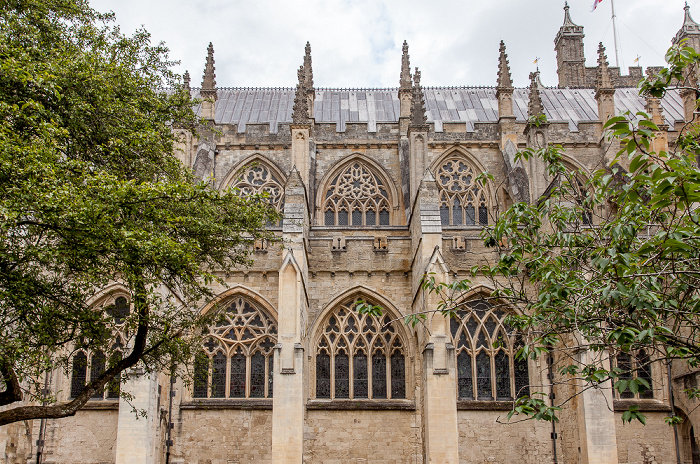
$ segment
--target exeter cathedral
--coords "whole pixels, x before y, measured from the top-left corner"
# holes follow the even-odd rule
[[[506,330],[504,321],[511,309],[482,299],[490,290],[488,279],[469,276],[472,266],[493,258],[479,234],[514,202],[537,202],[552,183],[540,159],[521,160],[514,155],[522,148],[558,144],[566,150],[565,165],[585,176],[604,166],[609,156],[602,122],[622,112],[647,111],[661,129],[657,149],[672,147],[684,122],[694,119],[696,95],[672,90],[662,99],[640,97],[636,87],[644,71],[634,66],[626,74],[609,65],[601,43],[596,66],[585,66],[583,28],[574,22],[567,5],[555,42],[559,85],[546,88],[532,72],[529,88],[514,88],[503,41],[493,87],[422,87],[418,68],[411,69],[408,44],[396,59],[398,88],[354,89],[315,88],[309,44],[294,88],[217,88],[213,46],[209,46],[201,88],[186,86],[201,102],[196,111],[216,129],[202,130],[197,138],[184,133],[179,158],[215,188],[239,187],[242,193],[266,193],[285,218],[273,227],[283,244],[255,243],[254,264],[224,277],[227,284],[215,289],[225,316],[211,328],[198,356],[192,362],[193,381],[141,375],[121,386],[132,398],[107,390],[73,417],[57,420],[21,422],[0,428],[0,463],[30,463],[61,464],[325,464],[494,463],[697,464],[700,456],[694,425],[700,425],[697,400],[688,400],[681,390],[697,385],[696,373],[655,364],[638,372],[652,384],[649,390],[617,396],[608,385],[552,384],[553,373],[546,357],[524,361],[514,356],[521,341]],[[422,276],[432,272],[445,283],[470,277],[474,285],[454,318],[428,317],[426,326],[404,324],[401,316],[436,309],[438,300],[420,287]],[[546,401],[557,404],[567,397],[557,423],[506,419],[515,397],[527,390],[547,393]],[[55,373],[50,385],[60,401],[70,398],[105,364],[104,355],[79,352],[71,374]],[[674,38],[700,50],[700,28],[686,8],[682,26]],[[126,309],[130,296],[115,286],[100,303]],[[622,423],[621,414],[634,405],[647,416],[647,425]],[[359,299],[385,308],[382,317],[359,314],[354,307]],[[675,431],[663,422],[671,412],[685,418]],[[544,112],[548,122],[538,126],[527,121]],[[483,172],[493,176],[485,185],[476,180]],[[131,407],[146,410],[146,417],[136,417]]]

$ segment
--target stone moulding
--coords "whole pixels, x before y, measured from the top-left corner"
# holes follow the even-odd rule
[[[314,399],[308,401],[306,406],[308,410],[409,410],[414,411],[416,407],[415,401],[402,399],[371,400],[353,399]]]

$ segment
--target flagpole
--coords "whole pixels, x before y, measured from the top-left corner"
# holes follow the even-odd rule
[[[616,16],[614,6],[614,0],[611,0],[612,21],[613,27],[614,40],[615,52],[616,65],[619,69],[619,60],[618,47],[618,43],[617,39],[618,39],[616,23]]]

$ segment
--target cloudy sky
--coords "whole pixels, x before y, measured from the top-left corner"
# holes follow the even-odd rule
[[[408,40],[412,65],[421,68],[424,86],[496,85],[499,40],[505,40],[515,86],[528,85],[528,73],[535,70],[534,60],[538,57],[544,85],[557,85],[556,62],[553,40],[564,19],[563,0],[251,0],[91,0],[92,7],[100,11],[114,11],[124,32],[130,32],[143,25],[152,35],[154,41],[164,41],[170,48],[172,57],[181,61],[178,72],[191,71],[193,87],[200,84],[208,42],[214,43],[217,86],[290,87],[296,85],[296,70],[302,61],[306,40],[311,42],[315,87],[396,87],[398,83],[402,41]],[[660,65],[672,38],[682,24],[684,0],[615,0],[620,65],[625,71],[639,55],[642,66]],[[610,65],[615,66],[615,58],[610,0],[605,0],[591,13],[593,0],[569,0],[571,17],[575,23],[584,26],[587,66],[595,66],[597,43],[602,41],[607,48]],[[700,0],[689,0],[691,11],[700,21]]]

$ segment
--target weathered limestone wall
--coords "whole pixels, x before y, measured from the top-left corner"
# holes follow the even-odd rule
[[[304,464],[311,464],[397,464],[422,463],[423,459],[419,428],[420,424],[414,411],[402,411],[385,410],[381,411],[307,411],[304,436]]]
[[[459,459],[461,464],[503,463],[540,464],[552,462],[552,442],[550,437],[551,427],[549,422],[528,421],[516,423],[517,416],[513,418],[514,423],[507,423],[507,411],[458,411],[459,445]]]
[[[637,421],[626,424],[622,424],[622,412],[615,412],[615,427],[617,439],[617,447],[619,464],[676,464],[675,442],[673,428],[663,422],[668,413],[652,412],[645,412],[647,423],[643,425]]]
[[[57,464],[113,464],[116,460],[116,447],[119,410],[84,410],[79,412],[74,416],[61,419],[48,421],[45,438],[46,445],[43,462]]]
[[[272,431],[272,410],[216,410],[196,409],[194,410],[181,410],[175,421],[173,456],[171,462],[193,464],[227,464],[232,462],[243,464],[271,463]]]
[[[32,426],[34,421],[27,421],[25,422],[15,423],[0,427],[0,464],[15,464],[26,463],[26,457],[33,455],[34,447],[32,446],[33,440],[33,433]]]

